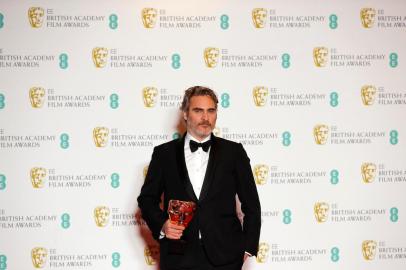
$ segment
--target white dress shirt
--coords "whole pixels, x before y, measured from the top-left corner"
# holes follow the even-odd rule
[[[184,149],[185,159],[187,169],[190,180],[197,198],[199,198],[201,191],[206,171],[208,163],[211,146],[206,153],[200,146],[196,152],[191,152],[189,143],[191,139],[199,143],[203,143],[210,140],[210,135],[202,141],[197,140],[191,135],[187,132],[185,139]]]

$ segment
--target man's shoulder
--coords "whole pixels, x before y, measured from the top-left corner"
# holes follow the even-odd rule
[[[181,143],[181,138],[177,138],[179,139],[176,139],[163,143],[159,145],[155,146],[155,151],[167,151],[173,149],[175,149],[176,146]]]
[[[237,147],[241,147],[243,146],[239,143],[226,139],[219,137],[214,137],[214,138],[218,144],[225,147],[229,147],[233,148]]]

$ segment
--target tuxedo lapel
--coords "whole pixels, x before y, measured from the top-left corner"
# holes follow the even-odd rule
[[[211,135],[211,138],[212,142],[209,157],[209,159],[204,179],[201,192],[199,198],[199,202],[203,201],[206,197],[211,184],[213,180],[213,175],[219,154],[220,147],[217,138],[213,135]]]
[[[184,149],[185,136],[183,136],[182,139],[178,140],[176,147],[176,155],[177,167],[182,182],[187,194],[189,195],[189,197],[196,201],[198,200],[196,194],[195,194],[188,174],[185,160]]]

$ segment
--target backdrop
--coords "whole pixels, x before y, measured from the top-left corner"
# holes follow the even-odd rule
[[[159,250],[139,212],[136,202],[154,146],[179,137],[184,131],[178,109],[184,90],[194,84],[212,87],[219,96],[218,122],[214,134],[243,144],[250,158],[262,206],[262,227],[258,257],[247,260],[244,269],[403,269],[406,262],[406,149],[405,145],[406,85],[404,58],[406,51],[406,2],[401,0],[335,1],[198,1],[194,0],[114,1],[20,1],[2,0],[0,7],[0,269],[157,269]]]

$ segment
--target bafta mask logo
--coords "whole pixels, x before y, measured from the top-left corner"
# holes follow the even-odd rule
[[[96,147],[104,147],[107,145],[108,141],[109,129],[105,127],[97,127],[93,129],[93,139]]]
[[[142,21],[145,28],[154,28],[156,23],[157,17],[157,10],[153,8],[145,8],[141,10]]]
[[[159,246],[157,245],[147,245],[144,250],[144,254],[145,260],[147,265],[156,265],[159,257]]]
[[[313,56],[314,62],[317,67],[325,67],[328,61],[328,49],[325,47],[315,47],[313,50]]]
[[[222,137],[221,130],[219,127],[215,127],[212,132],[213,132],[214,136],[218,137]]]
[[[362,25],[364,28],[372,28],[374,24],[376,15],[376,13],[375,9],[371,8],[362,8],[360,12],[360,16]]]
[[[365,260],[372,260],[375,258],[376,252],[377,243],[375,241],[371,240],[366,240],[362,242],[362,250],[363,256]]]
[[[143,175],[144,179],[145,179],[148,172],[149,165],[148,167],[148,165],[144,167],[143,170]]]
[[[45,98],[45,89],[41,87],[31,87],[29,90],[29,97],[31,104],[32,107],[35,108],[41,108],[43,105]]]
[[[269,244],[264,242],[260,242],[262,243],[259,243],[258,252],[256,258],[257,262],[260,263],[264,263],[266,262],[268,258],[269,248]]]
[[[314,206],[314,212],[317,222],[322,223],[327,221],[328,217],[329,206],[327,203],[323,202],[316,202]]]
[[[48,250],[42,247],[36,247],[31,250],[31,255],[33,266],[36,268],[43,268],[45,265],[47,260]]]
[[[329,128],[327,125],[321,124],[320,125],[316,125],[313,130],[315,142],[319,145],[325,145],[328,139]]]
[[[371,183],[375,180],[376,172],[376,165],[372,163],[363,163],[361,166],[361,171],[364,183]]]
[[[252,17],[253,23],[255,28],[264,28],[266,23],[267,14],[267,10],[263,8],[256,8],[252,10]]]
[[[98,227],[105,227],[108,223],[109,222],[110,210],[108,207],[104,206],[99,206],[94,209],[94,216],[95,222]]]
[[[255,181],[257,185],[262,185],[266,184],[269,172],[269,167],[266,165],[263,164],[259,164],[255,166],[253,170],[254,171],[254,175]]]
[[[269,92],[268,93],[268,88],[263,86],[257,86],[253,88],[253,97],[255,105],[259,107],[262,107],[266,105],[267,100]]]
[[[368,106],[373,104],[375,100],[376,94],[376,87],[372,85],[364,85],[361,89],[361,97],[364,105]]]
[[[28,17],[30,24],[32,28],[39,28],[42,26],[44,15],[44,9],[40,7],[30,7],[28,11]]]
[[[210,47],[206,47],[204,51],[204,59],[207,67],[212,68],[216,67],[216,66],[218,62],[219,54],[219,50],[218,48]]]
[[[94,64],[96,68],[102,68],[106,66],[107,62],[108,53],[108,49],[103,47],[94,47],[92,51],[92,57]]]
[[[44,185],[46,174],[47,176],[46,170],[45,168],[39,167],[35,167],[31,169],[30,172],[31,181],[33,188],[42,188]]]
[[[157,88],[153,87],[144,87],[142,91],[144,104],[146,108],[147,107],[150,108],[155,106],[157,100],[158,92]]]

